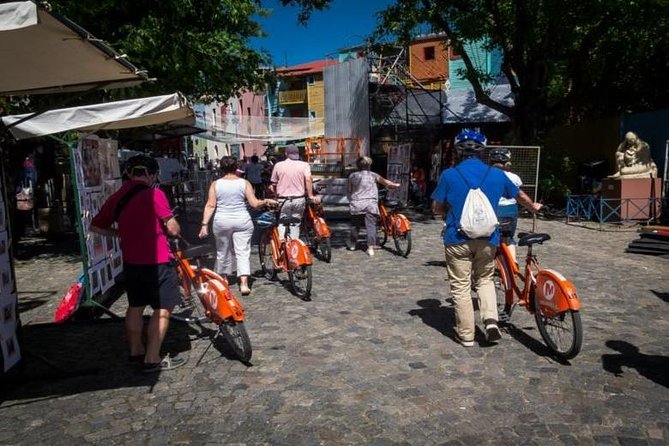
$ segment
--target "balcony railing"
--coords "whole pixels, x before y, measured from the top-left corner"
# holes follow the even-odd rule
[[[285,91],[279,91],[279,105],[301,104],[306,102],[307,94],[307,90],[289,90]]]

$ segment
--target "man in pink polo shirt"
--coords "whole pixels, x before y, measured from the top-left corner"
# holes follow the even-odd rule
[[[167,237],[180,235],[180,226],[172,214],[167,198],[160,189],[152,187],[156,181],[159,166],[153,158],[143,155],[131,157],[126,163],[125,172],[129,178],[118,191],[109,197],[91,223],[90,230],[108,237],[119,237],[124,265],[124,276],[129,306],[126,313],[125,324],[130,349],[129,362],[143,363],[142,370],[146,373],[172,369],[184,364],[185,359],[160,355],[160,349],[169,325],[169,316],[173,309],[180,301],[178,274],[171,262],[172,256]],[[152,307],[153,313],[148,325],[146,346],[142,341],[143,313],[147,305]],[[116,221],[118,229],[112,227]]]
[[[285,151],[286,159],[276,164],[272,171],[271,179],[272,187],[276,195],[280,202],[286,200],[281,209],[280,218],[291,217],[297,218],[301,220],[305,207],[305,195],[311,200],[317,203],[320,201],[313,193],[313,186],[310,167],[309,164],[299,159],[299,149],[293,144],[286,146]],[[291,238],[299,238],[300,225],[296,224],[291,226],[290,231]],[[280,237],[283,238],[285,234],[285,226],[280,224],[278,227]]]

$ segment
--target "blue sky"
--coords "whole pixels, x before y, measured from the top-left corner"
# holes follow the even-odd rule
[[[263,7],[274,9],[271,17],[257,19],[269,36],[264,38],[255,38],[251,40],[251,47],[255,49],[265,49],[272,55],[274,66],[293,65],[324,59],[329,54],[334,54],[338,49],[359,44],[374,30],[377,20],[375,13],[395,2],[391,0],[333,0],[329,9],[313,13],[306,27],[297,24],[298,8],[281,6],[279,0],[263,0]]]

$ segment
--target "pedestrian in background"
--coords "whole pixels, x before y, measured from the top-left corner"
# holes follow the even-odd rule
[[[259,159],[257,155],[253,155],[250,160],[251,161],[244,166],[244,171],[247,179],[251,184],[254,190],[255,196],[258,198],[264,198],[263,183],[262,176],[263,166],[259,163]]]
[[[455,137],[455,148],[459,162],[453,167],[442,172],[436,188],[432,195],[433,203],[432,207],[435,214],[442,214],[448,205],[443,238],[450,290],[455,306],[456,325],[455,332],[456,340],[466,347],[473,347],[476,327],[471,293],[472,281],[474,282],[480,302],[480,315],[484,325],[485,337],[488,342],[494,342],[502,338],[498,325],[498,315],[493,277],[495,269],[494,259],[500,235],[497,228],[490,237],[471,239],[458,229],[465,201],[469,191],[469,184],[478,185],[493,206],[501,197],[514,198],[533,213],[541,209],[541,204],[535,203],[525,194],[500,170],[484,164],[479,158],[487,142],[484,134],[471,130],[464,130]]]
[[[347,248],[351,250],[356,250],[358,235],[361,226],[364,224],[366,228],[367,244],[367,254],[373,257],[376,244],[377,221],[379,216],[378,205],[378,184],[391,188],[398,188],[401,184],[393,182],[370,170],[372,163],[371,157],[361,156],[356,160],[357,171],[352,173],[348,179],[348,197],[351,216],[351,222]]]
[[[285,151],[286,159],[275,164],[271,176],[271,181],[273,190],[279,200],[286,200],[282,206],[280,214],[280,219],[288,217],[296,218],[301,221],[304,213],[306,201],[305,197],[317,203],[320,202],[319,197],[313,194],[313,185],[311,173],[311,169],[308,163],[299,160],[299,149],[293,144],[286,146]],[[294,239],[299,239],[300,223],[290,226],[290,237]],[[279,235],[283,239],[285,235],[285,226],[279,223],[278,227]]]
[[[209,224],[213,215],[213,224],[212,231],[214,235],[217,251],[215,271],[225,277],[232,275],[233,269],[233,256],[236,260],[236,267],[241,295],[248,295],[251,291],[249,287],[251,239],[254,228],[247,204],[257,209],[267,205],[274,200],[257,200],[250,182],[237,176],[237,161],[231,157],[223,157],[221,161],[222,178],[216,180],[210,185],[207,201],[204,208],[202,222],[199,237],[203,238],[209,235]]]
[[[173,258],[167,237],[177,237],[180,233],[180,227],[173,215],[166,196],[160,189],[152,187],[157,183],[159,166],[155,159],[144,155],[137,155],[127,160],[124,171],[128,179],[119,190],[109,197],[91,223],[90,231],[109,237],[120,237],[120,246],[122,251],[124,280],[129,305],[126,313],[125,324],[130,349],[129,362],[143,363],[143,372],[156,372],[173,369],[186,363],[184,358],[161,356],[161,346],[169,326],[169,317],[174,307],[181,302],[177,272],[171,262]],[[148,324],[146,345],[143,341],[143,314],[146,306],[151,306],[153,313]],[[117,228],[112,227],[116,221]]]
[[[500,225],[501,235],[508,247],[514,261],[516,261],[516,242],[514,236],[516,231],[518,216],[518,208],[516,199],[501,197],[496,209],[496,213]],[[510,171],[511,165],[511,152],[505,148],[497,148],[490,151],[489,158],[492,166],[502,169],[510,180],[519,188],[522,186],[522,180],[518,175]]]

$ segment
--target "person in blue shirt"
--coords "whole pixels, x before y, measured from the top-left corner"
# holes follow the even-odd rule
[[[432,195],[432,212],[439,216],[447,209],[444,226],[443,239],[451,295],[454,301],[456,321],[455,334],[456,340],[466,347],[473,347],[476,326],[471,295],[472,282],[474,282],[480,302],[480,315],[484,325],[485,335],[488,342],[498,341],[502,336],[497,324],[498,318],[495,289],[493,279],[495,268],[494,259],[500,236],[499,229],[495,230],[491,236],[472,240],[459,230],[459,224],[466,197],[469,191],[469,185],[480,188],[494,207],[502,197],[516,198],[518,202],[532,212],[537,212],[543,205],[534,202],[515,185],[500,169],[492,168],[478,159],[487,142],[484,135],[476,131],[465,129],[456,136],[454,145],[459,161],[457,165],[442,172],[437,185]]]

